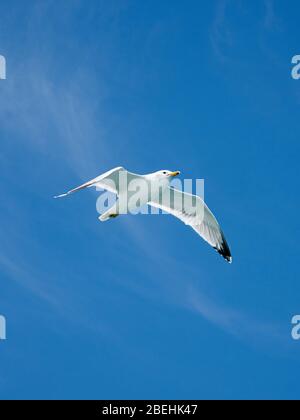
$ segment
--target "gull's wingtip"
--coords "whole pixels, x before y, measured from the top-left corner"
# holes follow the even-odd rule
[[[215,248],[220,255],[225,259],[227,263],[232,264],[232,257],[231,255],[227,255],[222,252],[222,251]]]
[[[55,199],[56,199],[62,198],[68,195],[68,193],[66,193],[52,197]]]
[[[223,232],[222,235],[222,240],[218,245],[214,247],[217,252],[230,264],[232,264],[232,256],[227,242],[225,238]]]

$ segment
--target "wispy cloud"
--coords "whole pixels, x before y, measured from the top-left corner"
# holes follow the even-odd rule
[[[21,139],[26,141],[26,147],[31,147],[43,155],[46,149],[49,153],[56,153],[57,161],[70,167],[81,176],[86,175],[97,169],[97,164],[104,161],[105,151],[102,138],[101,126],[93,115],[93,104],[87,104],[87,98],[80,88],[80,78],[75,77],[58,89],[42,70],[37,68],[34,64],[29,62],[25,68],[15,68],[14,81],[9,83],[1,103],[2,125],[13,132],[22,133]],[[24,84],[24,73],[28,75]],[[96,159],[94,150],[99,151]]]
[[[231,0],[219,0],[216,4],[215,13],[210,32],[210,38],[213,50],[218,60],[224,64],[229,63],[234,63],[236,64],[241,62],[241,46],[243,46],[243,39],[245,35],[240,25],[238,25],[236,19],[233,18],[234,14],[238,14],[239,18],[239,24],[249,15],[249,3],[245,2],[235,2]],[[265,37],[266,33],[279,28],[279,22],[276,14],[274,0],[264,0],[260,7],[255,6],[256,14],[252,18],[253,21],[250,29],[254,35],[251,42],[260,42],[259,47],[265,48],[261,40]],[[249,22],[245,20],[245,26]]]
[[[134,220],[129,220],[127,226],[129,235],[143,255],[143,263],[136,266],[136,270],[140,272],[141,277],[148,276],[148,282],[133,281],[127,284],[133,291],[145,299],[158,300],[166,304],[183,308],[200,316],[213,326],[259,350],[267,348],[273,353],[284,353],[290,346],[288,325],[284,325],[268,320],[255,318],[255,314],[247,313],[222,303],[213,292],[212,280],[208,272],[201,267],[192,266],[185,262],[178,261],[166,251],[167,246],[153,236],[144,224],[137,226]],[[155,264],[158,268],[160,273],[159,279],[147,275],[147,266]],[[183,277],[177,273],[184,273]]]
[[[255,319],[254,316],[247,315],[239,310],[232,309],[215,301],[192,286],[188,291],[187,302],[191,309],[219,328],[241,340],[245,341],[252,346],[257,348],[266,347],[272,347],[273,350],[281,352],[288,347],[287,345],[289,337],[287,334],[288,329],[281,325],[263,320]]]
[[[265,9],[265,13],[264,24],[267,29],[272,29],[276,23],[277,22],[277,18],[275,12],[274,0],[264,0]]]
[[[71,74],[69,80],[59,85],[54,82],[50,72],[39,66],[35,60],[29,59],[21,65],[14,64],[14,77],[8,80],[0,103],[1,125],[10,133],[18,133],[22,141],[26,142],[26,146],[41,156],[54,156],[59,166],[69,168],[79,179],[85,179],[98,174],[100,165],[106,170],[115,149],[108,145],[105,136],[105,123],[98,117],[106,113],[100,109],[101,98],[86,93],[84,87],[90,86],[90,93],[93,89],[94,72],[89,70]],[[149,230],[131,218],[124,219],[122,227],[144,260],[140,263],[136,263],[136,268],[143,277],[149,277],[145,270],[146,265],[158,264],[162,275],[158,278],[150,277],[148,284],[133,280],[126,285],[146,299],[163,299],[166,303],[179,306],[195,312],[214,325],[235,336],[255,342],[257,336],[262,337],[266,335],[277,340],[281,335],[276,325],[255,321],[251,317],[220,304],[201,289],[201,284],[194,279],[199,279],[199,272],[177,261],[166,252],[166,247],[162,246],[162,241],[154,239],[149,243]],[[48,302],[58,312],[63,311],[64,315],[73,318],[70,314],[75,314],[70,305],[66,308],[60,298],[61,294],[60,290],[44,281],[38,281],[44,273],[32,269],[29,262],[23,260],[18,247],[12,244],[10,248],[1,252],[0,259],[1,267],[10,277],[44,301]],[[211,39],[216,54],[223,61],[228,59],[228,51],[234,43],[233,33],[227,20],[227,14],[230,0],[220,0],[218,4],[212,28]],[[266,25],[271,25],[274,19],[274,12],[271,1],[266,1]],[[10,236],[22,235],[25,229],[11,221],[8,227]],[[39,239],[23,239],[22,243],[28,247],[33,240],[39,247]],[[185,279],[179,278],[178,273],[185,273]],[[52,70],[56,67],[54,62],[48,64]],[[5,161],[5,148],[0,158]],[[207,273],[201,271],[203,277],[208,277]],[[12,200],[11,204],[17,207],[17,203]]]
[[[232,47],[233,43],[233,35],[230,26],[229,26],[226,14],[231,0],[218,0],[215,15],[212,25],[210,37],[213,48],[215,53],[219,60],[223,62],[228,59],[227,49]]]
[[[23,264],[19,261],[13,260],[3,252],[0,256],[0,265],[2,273],[4,273],[17,284],[22,286],[25,290],[30,291],[36,296],[45,302],[53,306],[57,306],[58,302],[54,294],[50,290],[46,290],[46,286],[42,288],[37,280],[42,277],[36,273],[29,267],[25,264]],[[43,278],[46,276],[43,274]]]

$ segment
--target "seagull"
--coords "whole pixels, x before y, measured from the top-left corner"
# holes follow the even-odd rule
[[[178,171],[162,170],[146,175],[141,175],[130,172],[122,167],[117,167],[63,194],[53,197],[56,198],[61,198],[86,188],[94,187],[112,192],[117,195],[117,200],[114,205],[100,216],[99,220],[103,222],[134,210],[147,204],[170,214],[176,217],[184,223],[189,226],[221,255],[227,262],[232,263],[232,258],[231,253],[227,242],[218,222],[213,214],[204,202],[201,197],[178,190],[170,185],[172,179],[181,173]],[[127,205],[133,197],[133,189],[128,187],[131,182],[147,187],[140,193],[138,203]],[[126,211],[120,210],[122,201],[126,203]],[[127,182],[122,182],[125,178]],[[196,210],[201,208],[201,212]]]

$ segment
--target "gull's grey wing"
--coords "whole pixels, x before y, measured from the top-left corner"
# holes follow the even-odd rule
[[[215,217],[203,200],[198,196],[186,193],[171,187],[167,188],[168,193],[164,198],[162,191],[159,192],[157,199],[153,200],[148,204],[154,207],[159,208],[166,212],[171,214],[190,226],[221,255],[229,262],[232,262],[231,252],[223,233]]]
[[[86,188],[94,186],[98,188],[105,189],[113,193],[118,194],[119,192],[119,178],[121,172],[127,173],[128,181],[135,175],[127,171],[122,167],[117,167],[77,187],[65,193],[55,197],[56,198],[61,198]]]

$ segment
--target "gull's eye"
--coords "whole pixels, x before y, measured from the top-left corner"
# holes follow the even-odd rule
[[[163,174],[167,174],[167,172],[165,171],[163,171]]]

